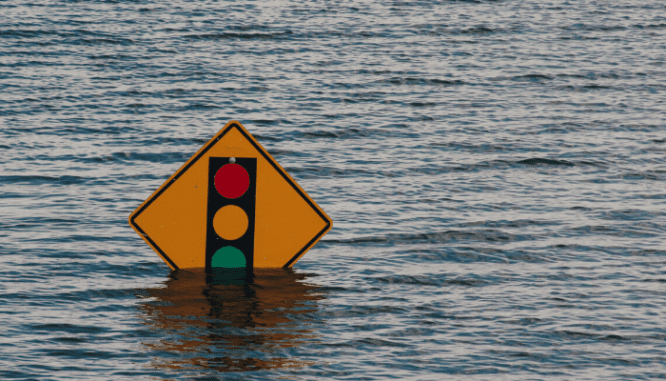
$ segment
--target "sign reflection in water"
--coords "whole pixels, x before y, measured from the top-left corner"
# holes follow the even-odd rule
[[[253,276],[247,277],[238,273],[206,275],[201,272],[174,271],[165,283],[165,287],[143,290],[137,294],[144,300],[140,305],[140,310],[145,323],[160,333],[161,340],[142,343],[156,353],[155,367],[180,369],[228,371],[240,371],[300,366],[313,364],[294,356],[300,346],[316,337],[310,329],[317,323],[317,301],[323,298],[319,287],[304,280],[312,274],[298,274],[289,269],[260,270],[255,268]]]

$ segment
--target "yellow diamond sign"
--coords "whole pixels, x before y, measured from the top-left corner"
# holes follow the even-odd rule
[[[332,226],[332,221],[323,211],[238,121],[231,121],[221,130],[130,215],[129,224],[158,254],[173,270],[184,268],[229,269],[290,267],[308,251]]]

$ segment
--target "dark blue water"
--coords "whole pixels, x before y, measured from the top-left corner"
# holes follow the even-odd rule
[[[666,377],[666,7],[662,1],[240,1],[119,1],[0,1],[0,379],[51,380],[367,379],[459,380],[574,379],[653,379]],[[252,281],[206,283],[201,275],[171,271],[128,226],[126,217],[231,118],[242,122],[334,220],[334,229],[290,270],[260,271]]]

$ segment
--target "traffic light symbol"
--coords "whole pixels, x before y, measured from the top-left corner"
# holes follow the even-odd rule
[[[206,270],[210,272],[221,269],[251,269],[253,265],[256,187],[256,174],[257,162],[256,158],[209,157],[207,224],[206,253]]]

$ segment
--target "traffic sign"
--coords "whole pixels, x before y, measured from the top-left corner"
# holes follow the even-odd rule
[[[173,270],[184,268],[229,269],[290,267],[308,251],[332,226],[332,221],[323,211],[239,122],[231,121],[209,141],[129,216],[129,224],[158,254]]]

